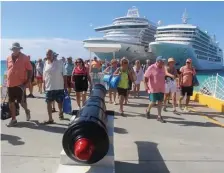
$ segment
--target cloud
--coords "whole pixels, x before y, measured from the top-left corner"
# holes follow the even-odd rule
[[[9,49],[11,46],[13,42],[19,42],[23,49],[22,51],[26,54],[31,56],[31,59],[35,60],[36,59],[45,57],[47,49],[51,49],[58,53],[60,57],[65,56],[63,57],[68,57],[70,56],[74,58],[80,57],[84,59],[88,59],[89,57],[89,52],[83,46],[83,42],[79,40],[73,40],[61,38],[43,39],[42,38],[36,39],[11,39],[3,38],[5,39],[1,39],[1,59],[5,60],[7,56],[11,54],[11,52]]]

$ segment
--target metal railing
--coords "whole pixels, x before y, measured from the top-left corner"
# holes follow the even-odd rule
[[[208,77],[202,84],[199,88],[199,92],[203,94],[208,95],[210,96],[224,101],[224,77],[220,76],[217,72],[217,75],[215,76]]]

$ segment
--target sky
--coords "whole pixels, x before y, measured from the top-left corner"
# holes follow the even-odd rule
[[[19,42],[23,48],[23,52],[30,55],[32,59],[44,58],[47,49],[51,48],[59,54],[59,56],[68,56],[85,58],[89,58],[89,53],[83,46],[82,41],[91,37],[99,37],[103,36],[102,33],[98,33],[94,31],[94,27],[110,24],[114,18],[124,16],[127,14],[127,10],[133,6],[136,6],[139,10],[140,16],[144,16],[151,21],[156,23],[160,20],[162,21],[162,25],[175,24],[181,23],[181,17],[186,7],[190,19],[188,23],[196,25],[212,34],[216,34],[216,38],[220,43],[221,48],[224,49],[224,19],[224,2],[195,2],[191,1],[185,2],[179,2],[175,1],[171,2],[164,2],[160,1],[150,2],[137,2],[133,1],[127,2],[104,2],[100,1],[96,2],[55,2],[51,2],[1,2],[1,59],[5,59],[10,53],[9,48],[13,42]]]

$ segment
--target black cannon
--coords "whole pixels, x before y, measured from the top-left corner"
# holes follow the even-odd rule
[[[106,126],[107,122],[106,107],[105,102],[106,90],[104,86],[100,84],[96,84],[90,94],[90,96],[84,105],[82,109],[78,112],[76,117],[71,123],[67,130],[65,131],[62,142],[64,150],[68,157],[70,157],[72,160],[88,164],[92,164],[97,162],[103,158],[107,153],[109,149],[109,139]]]

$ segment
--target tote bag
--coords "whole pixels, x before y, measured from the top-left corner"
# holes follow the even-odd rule
[[[63,102],[63,112],[67,114],[71,114],[72,112],[71,99],[69,95],[67,90],[65,90],[65,94]]]
[[[115,89],[116,89],[120,81],[120,76],[113,76],[110,81],[109,84],[110,88]]]

